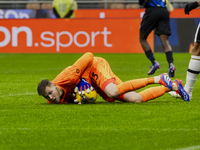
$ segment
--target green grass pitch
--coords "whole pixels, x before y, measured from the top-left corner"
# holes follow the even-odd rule
[[[52,80],[66,67],[73,64],[82,54],[0,54],[0,150],[82,150],[171,150],[200,149],[200,80],[196,81],[193,93],[193,99],[189,102],[185,102],[180,99],[173,98],[167,93],[163,96],[155,100],[140,104],[116,102],[112,103],[107,102],[98,97],[96,104],[75,105],[71,104],[67,104],[55,105],[47,104],[45,100],[37,95],[37,85],[41,80],[46,78]],[[144,54],[94,54],[100,56],[108,60],[114,73],[120,77],[124,81],[132,79],[147,77],[147,73],[149,70],[150,63],[147,59]],[[191,55],[184,53],[174,53],[174,63],[176,67],[176,74],[174,79],[179,78],[185,83],[187,69]],[[156,53],[155,56],[162,67],[156,71],[155,76],[168,71],[168,65],[164,53]]]

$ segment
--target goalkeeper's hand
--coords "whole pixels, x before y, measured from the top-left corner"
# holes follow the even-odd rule
[[[79,83],[78,83],[74,91],[76,93],[78,91],[80,95],[84,95],[85,94],[85,90],[88,94],[92,89],[93,91],[93,87],[83,78],[82,77]]]
[[[82,104],[82,101],[84,97],[85,99],[85,95],[80,95],[78,91],[77,91],[74,96],[74,103],[78,104]]]
[[[185,14],[188,14],[189,16],[189,12],[194,9],[198,7],[199,5],[197,1],[195,2],[186,4],[185,8],[184,9]]]
[[[93,87],[90,87],[94,90],[91,90],[88,94],[86,90],[84,93],[85,94],[79,94],[79,92],[77,89],[75,93],[75,89],[73,95],[74,99],[74,103],[79,104],[94,103],[96,100],[97,96],[96,92]]]
[[[94,103],[96,99],[96,98],[95,96],[95,100],[94,100],[91,98],[90,97],[88,94],[92,91],[94,91],[94,88],[83,78],[82,77],[80,81],[77,85],[74,90],[73,96],[74,98],[74,102],[79,104],[90,103],[94,101]]]

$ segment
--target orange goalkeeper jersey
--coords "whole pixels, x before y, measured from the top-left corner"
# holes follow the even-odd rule
[[[111,102],[116,100],[114,99],[108,98],[104,92],[103,92],[106,85],[112,82],[118,84],[122,83],[122,82],[112,71],[110,67],[110,66],[106,60],[100,57],[94,57],[93,53],[87,52],[89,53],[86,53],[73,64],[73,65],[66,68],[52,81],[54,83],[62,88],[64,92],[64,94],[60,102],[61,103],[67,103],[71,101],[72,99],[71,95],[74,91],[74,89],[79,82],[81,77],[87,80],[94,88],[97,92],[103,99],[108,101]],[[49,103],[51,103],[50,100]]]

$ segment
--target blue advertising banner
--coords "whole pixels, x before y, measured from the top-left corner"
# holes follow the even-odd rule
[[[0,9],[0,19],[22,19],[37,18],[56,18],[55,15],[54,15],[52,10],[41,10],[43,9],[39,10],[25,9]]]

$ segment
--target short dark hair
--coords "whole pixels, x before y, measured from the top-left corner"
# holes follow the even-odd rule
[[[46,79],[42,80],[38,85],[37,90],[38,94],[44,96],[46,87],[51,85],[52,83],[50,80]]]

